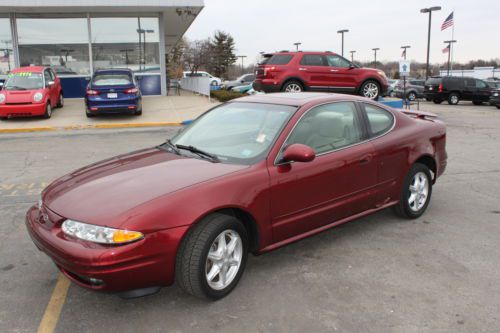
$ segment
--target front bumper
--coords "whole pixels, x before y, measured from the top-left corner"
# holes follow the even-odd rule
[[[39,103],[28,103],[24,104],[0,104],[0,117],[23,117],[40,116],[45,114],[45,104]]]
[[[498,106],[500,105],[500,95],[498,96],[491,96],[489,102],[491,105]]]
[[[61,225],[65,218],[59,217],[54,218],[55,213],[47,210],[47,214],[41,213],[37,206],[33,206],[28,211],[26,217],[26,225],[30,236],[37,247],[51,258],[59,269],[72,281],[83,287],[97,291],[120,292],[151,287],[171,285],[174,281],[175,259],[179,244],[188,227],[181,227],[154,232],[145,235],[144,239],[130,244],[115,246],[97,244],[67,237],[62,231]],[[53,224],[47,220],[56,220]]]

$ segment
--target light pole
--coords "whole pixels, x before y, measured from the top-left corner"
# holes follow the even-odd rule
[[[435,7],[424,8],[419,11],[422,13],[429,13],[428,26],[428,32],[427,51],[426,70],[426,80],[428,79],[429,73],[429,66],[430,46],[431,26],[431,24],[432,12],[441,10],[441,6],[433,6]]]
[[[64,53],[65,53],[65,62],[64,66],[66,66],[67,65],[68,55],[76,50],[72,49],[61,49],[60,51]]]
[[[338,30],[337,33],[341,34],[342,42],[341,55],[344,56],[344,34],[350,31],[347,29],[341,29],[343,30]]]
[[[237,57],[241,58],[241,71],[243,75],[244,62],[244,58],[248,57],[244,55],[238,55]]]
[[[374,52],[374,67],[377,68],[377,51],[381,49],[379,48],[372,48],[372,49]]]
[[[299,46],[303,43],[299,42],[296,42],[292,44],[295,45],[296,49],[297,52],[299,50]]]
[[[9,40],[3,40],[0,42],[5,43],[4,55],[6,58],[8,64],[8,68],[9,72],[11,71],[10,56],[11,52],[13,52],[13,49],[9,48],[9,44],[10,44],[13,42]]]
[[[447,76],[451,75],[450,74],[450,72],[451,66],[450,66],[451,46],[452,44],[457,42],[457,40],[448,40],[443,42],[446,44],[448,44],[448,57],[447,72]]]
[[[354,63],[354,53],[356,53],[355,49],[354,51],[353,49],[351,52],[350,50],[351,56],[351,62]]]
[[[139,40],[141,40],[140,36],[143,35],[143,44],[142,51],[143,49],[141,60],[140,58],[140,63],[144,64],[143,65],[143,69],[145,69],[146,59],[146,34],[149,33],[154,33],[154,30],[150,29],[144,29],[140,28],[136,30],[139,35]]]

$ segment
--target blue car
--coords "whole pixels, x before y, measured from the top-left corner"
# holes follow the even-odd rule
[[[86,112],[87,117],[93,117],[100,114],[110,114],[125,113],[137,115],[142,115],[142,96],[139,87],[131,70],[127,69],[107,69],[95,71],[92,78],[87,87],[85,98]]]

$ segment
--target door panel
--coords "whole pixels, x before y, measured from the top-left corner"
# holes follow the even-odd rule
[[[331,90],[339,92],[351,92],[355,90],[356,86],[357,68],[350,68],[350,63],[345,59],[337,55],[326,55],[327,62],[329,66],[329,85]]]
[[[311,54],[307,54],[302,57],[298,69],[302,76],[305,80],[308,87],[314,89],[328,89],[329,83],[329,73],[330,69],[326,65],[324,56],[320,55]]]
[[[306,112],[299,121],[287,140],[284,146],[296,143],[308,145],[315,150],[317,157],[312,162],[304,163],[295,162],[269,166],[271,189],[271,211],[274,241],[280,241],[369,209],[374,206],[374,190],[377,180],[376,162],[373,158],[373,145],[369,142],[362,142],[365,136],[362,129],[360,115],[353,102],[339,102],[318,106]]]

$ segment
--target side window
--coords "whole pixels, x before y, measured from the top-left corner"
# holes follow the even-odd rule
[[[48,86],[48,84],[51,80],[52,81],[51,77],[48,70],[45,70],[44,73],[45,85]]]
[[[465,79],[465,86],[470,87],[475,87],[476,85],[475,80],[471,79]]]
[[[326,56],[328,64],[328,65],[332,67],[349,68],[351,64],[350,63],[350,62],[343,58],[337,55],[329,55],[327,56]]]
[[[324,57],[321,55],[304,55],[301,60],[300,63],[301,65],[310,66],[325,66]]]
[[[254,81],[254,75],[250,74],[245,76],[244,75],[243,81],[246,82],[250,82]]]
[[[487,84],[483,81],[479,80],[475,80],[476,82],[476,88],[487,88]]]
[[[52,81],[55,81],[56,77],[56,76],[53,70],[51,69],[49,69],[49,74],[51,78]]]
[[[319,106],[310,110],[301,118],[289,137],[285,145],[297,143],[304,144],[312,148],[319,154],[345,147],[361,141],[362,135],[358,120],[354,103],[350,102],[338,102]]]
[[[380,135],[386,132],[393,127],[394,119],[393,115],[389,112],[379,107],[369,104],[364,104],[366,114],[368,119],[369,127],[373,138],[374,137]]]

